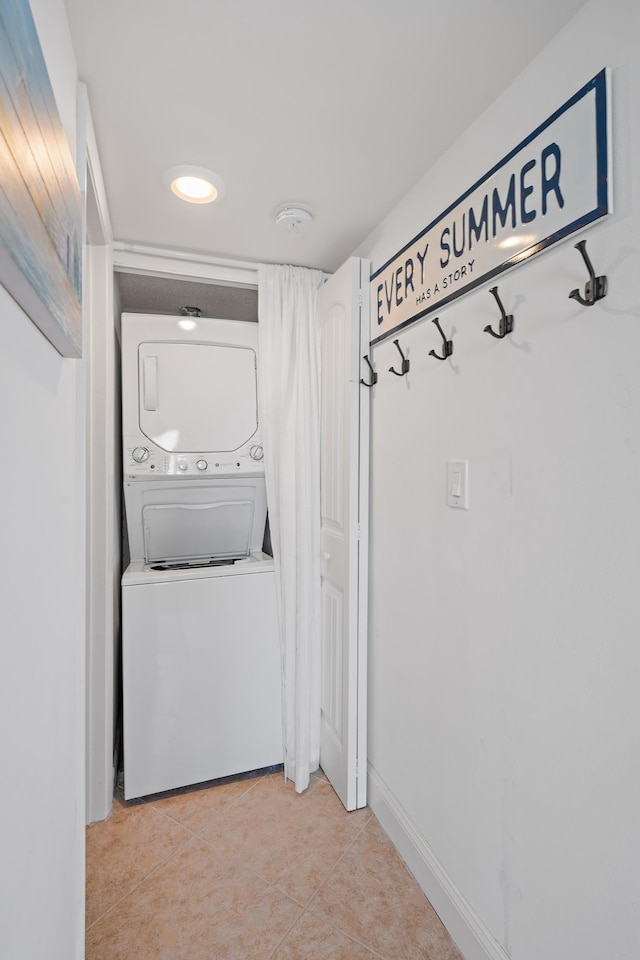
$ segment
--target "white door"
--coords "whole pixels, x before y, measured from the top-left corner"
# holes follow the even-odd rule
[[[322,565],[322,718],[320,763],[347,810],[366,805],[366,690],[367,602],[369,390],[360,384],[362,356],[369,351],[368,297],[369,261],[352,258],[327,281],[319,293],[318,308],[321,342],[321,534]]]

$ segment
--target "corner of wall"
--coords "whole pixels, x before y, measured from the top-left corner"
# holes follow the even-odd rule
[[[507,955],[465,899],[401,804],[371,764],[368,764],[368,801],[370,807],[449,933],[465,960],[509,960]]]

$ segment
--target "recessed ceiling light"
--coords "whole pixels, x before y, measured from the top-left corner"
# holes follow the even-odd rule
[[[179,165],[171,168],[166,171],[163,178],[165,185],[169,187],[177,197],[191,203],[209,203],[224,195],[226,191],[224,181],[214,172],[202,167],[190,165]]]

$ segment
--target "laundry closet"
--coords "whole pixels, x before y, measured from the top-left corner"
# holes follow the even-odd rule
[[[368,343],[368,261],[352,258],[328,279],[316,272],[317,310],[308,322],[313,349],[301,345],[300,311],[268,297],[292,268],[188,259],[184,254],[115,245],[113,307],[120,356],[114,368],[122,434],[114,438],[113,490],[121,492],[122,561],[111,585],[98,568],[89,572],[90,584],[106,584],[114,600],[114,647],[99,635],[90,641],[88,722],[91,738],[88,821],[107,815],[118,770],[124,769],[124,797],[132,799],[282,764],[286,775],[302,793],[319,762],[347,810],[366,805],[367,559],[369,392],[362,385],[361,359]],[[307,443],[306,422],[315,423],[317,448]],[[258,273],[261,293],[261,357],[258,341]],[[304,728],[307,716],[315,727],[313,748]],[[271,415],[264,417],[269,442],[264,442],[260,400]],[[293,416],[292,377],[301,390]],[[316,405],[315,420],[306,420],[309,397]],[[303,376],[299,373],[313,352],[317,355]],[[317,483],[317,503],[305,490]],[[114,703],[114,725],[104,704]],[[279,549],[274,563],[271,536]],[[283,378],[281,358],[290,364]],[[267,515],[267,487],[272,524]]]
[[[122,575],[122,654],[124,790],[128,799],[282,763],[283,757],[280,661],[274,564],[265,541],[267,510],[258,392],[256,293],[212,284],[121,274],[116,276],[121,304],[123,520],[127,546]],[[178,309],[181,295],[190,301]],[[235,319],[220,318],[225,309]]]

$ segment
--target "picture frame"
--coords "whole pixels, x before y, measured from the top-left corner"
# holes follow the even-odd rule
[[[82,198],[70,150],[60,118],[28,0],[0,0],[0,282],[60,354],[65,357],[78,358],[82,355],[82,256],[83,218]]]

